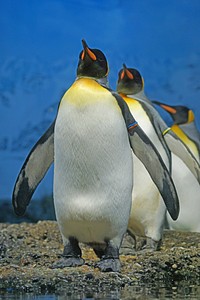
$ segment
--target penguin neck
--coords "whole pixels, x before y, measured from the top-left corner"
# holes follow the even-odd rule
[[[81,77],[77,77],[76,80],[83,78],[86,78],[94,80],[100,84],[102,86],[108,88],[109,86],[109,84],[107,76],[106,77],[98,78],[91,77],[85,76],[79,76]]]
[[[200,149],[199,134],[197,130],[197,128],[190,128],[182,125],[182,126],[175,124],[171,126],[171,128],[182,141],[188,146],[190,150],[198,161],[199,161],[199,150],[197,149]]]
[[[179,125],[179,126],[184,133],[192,140],[197,144],[199,149],[200,149],[200,134],[197,127],[195,123],[195,121],[188,123]]]
[[[152,103],[147,97],[144,91],[144,89],[141,90],[141,91],[135,94],[127,95],[129,97],[144,103],[148,103],[148,104],[152,105]]]
[[[183,130],[187,129],[186,130],[188,129],[186,128],[191,128],[192,130],[196,129],[196,125],[194,121],[193,121],[189,123],[179,124],[179,127]]]

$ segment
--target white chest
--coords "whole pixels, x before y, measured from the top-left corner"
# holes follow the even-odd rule
[[[95,97],[95,92],[92,96],[85,91],[79,96],[78,101],[73,102],[71,98],[64,98],[59,110],[55,126],[55,158],[54,187],[54,199],[57,218],[66,235],[72,234],[67,228],[73,229],[73,233],[78,239],[86,242],[90,242],[91,234],[95,228],[99,228],[99,237],[95,237],[100,240],[106,234],[116,233],[116,227],[121,226],[125,227],[128,220],[131,202],[132,180],[132,156],[128,138],[127,131],[121,112],[114,98],[106,92],[103,98],[99,97]],[[88,228],[80,234],[80,223],[82,228]],[[116,213],[118,216],[118,221],[116,218]]]

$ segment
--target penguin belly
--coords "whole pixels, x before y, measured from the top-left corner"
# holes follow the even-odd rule
[[[131,211],[128,228],[130,232],[134,234],[139,236],[148,237],[155,241],[159,241],[162,237],[162,233],[166,211],[166,207],[162,198],[157,188],[146,169],[139,159],[133,154],[134,176],[134,183],[132,195],[132,204]],[[134,117],[143,130],[147,135],[153,143],[157,149],[166,165],[167,167],[169,163],[167,155],[161,143],[149,118],[139,102],[131,99],[127,102],[127,98],[125,99],[129,107],[131,112]]]
[[[68,91],[65,95],[60,106],[55,126],[55,159],[54,182],[54,200],[56,215],[63,240],[74,237],[79,241],[85,243],[101,243],[119,237],[121,239],[127,228],[131,204],[132,180],[132,155],[125,124],[120,110],[111,93],[91,80],[79,79]],[[94,86],[93,93],[87,88],[89,84]]]
[[[178,219],[174,222],[167,212],[167,218],[168,224],[170,229],[175,230],[195,232],[200,232],[200,188],[199,184],[196,179],[187,167],[180,158],[172,154],[172,176],[178,195],[180,203],[180,211]]]
[[[128,228],[130,232],[137,236],[148,237],[155,241],[159,241],[162,237],[163,221],[166,211],[166,208],[161,196],[156,186],[153,182],[149,174],[139,159],[133,154],[134,176],[134,185],[132,195],[132,204],[130,216],[129,221]]]

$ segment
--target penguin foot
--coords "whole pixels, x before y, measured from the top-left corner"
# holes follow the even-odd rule
[[[160,250],[161,245],[162,241],[161,239],[158,241],[156,241],[151,238],[147,238],[146,241],[146,247],[147,249],[151,249],[152,251],[156,251]]]
[[[77,257],[65,257],[67,258],[63,258],[56,262],[51,266],[52,269],[59,268],[71,267],[75,267],[83,265],[85,263],[84,259]]]
[[[162,243],[162,240],[156,241],[151,238],[147,237],[146,239],[146,243],[139,249],[137,250],[140,250],[144,252],[148,252],[159,251]]]
[[[102,248],[98,249],[100,251],[96,252],[101,258],[99,262],[97,262],[96,267],[97,267],[103,272],[119,272],[120,270],[121,264],[119,258],[119,248],[114,241],[110,240],[107,240],[105,249]],[[97,250],[97,248],[95,247],[96,249],[93,250]]]
[[[99,261],[96,265],[96,267],[97,267],[103,272],[119,272],[120,270],[121,265],[120,260],[115,258],[116,259],[112,258],[105,258],[107,259],[103,259]]]
[[[136,251],[140,251],[145,249],[148,248],[150,249],[151,248],[150,245],[147,245],[147,240],[145,238],[141,237],[137,237],[136,247]]]
[[[121,247],[120,250],[120,255],[135,255],[136,254],[136,250],[130,246],[131,247]]]
[[[100,248],[94,248],[93,246],[93,250],[97,256],[97,257],[101,259],[105,253],[105,250],[104,250]]]
[[[119,251],[120,251],[120,254],[125,255],[135,255],[136,249],[135,250],[136,244],[136,238],[131,235],[128,233],[127,232],[124,236],[123,241],[121,247]]]
[[[82,254],[81,250],[79,246],[78,241],[77,239],[73,237],[69,237],[69,239],[66,239],[66,242],[64,247],[63,256],[60,260],[54,263],[51,268],[56,268],[75,267],[80,266],[84,264],[85,263],[84,259],[81,258]]]

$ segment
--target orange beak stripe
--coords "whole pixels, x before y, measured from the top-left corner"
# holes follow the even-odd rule
[[[84,60],[85,55],[85,51],[83,50],[81,57],[81,60]]]
[[[120,77],[121,80],[124,78],[125,74],[124,70],[123,70]]]
[[[92,60],[95,61],[97,59],[95,54],[88,48],[86,48],[87,53]]]
[[[164,104],[160,105],[163,109],[172,114],[175,114],[176,113],[176,109],[173,108],[166,105],[162,105]]]
[[[124,71],[126,71],[126,75],[127,75],[129,79],[133,79],[134,77],[131,72],[127,69]]]

